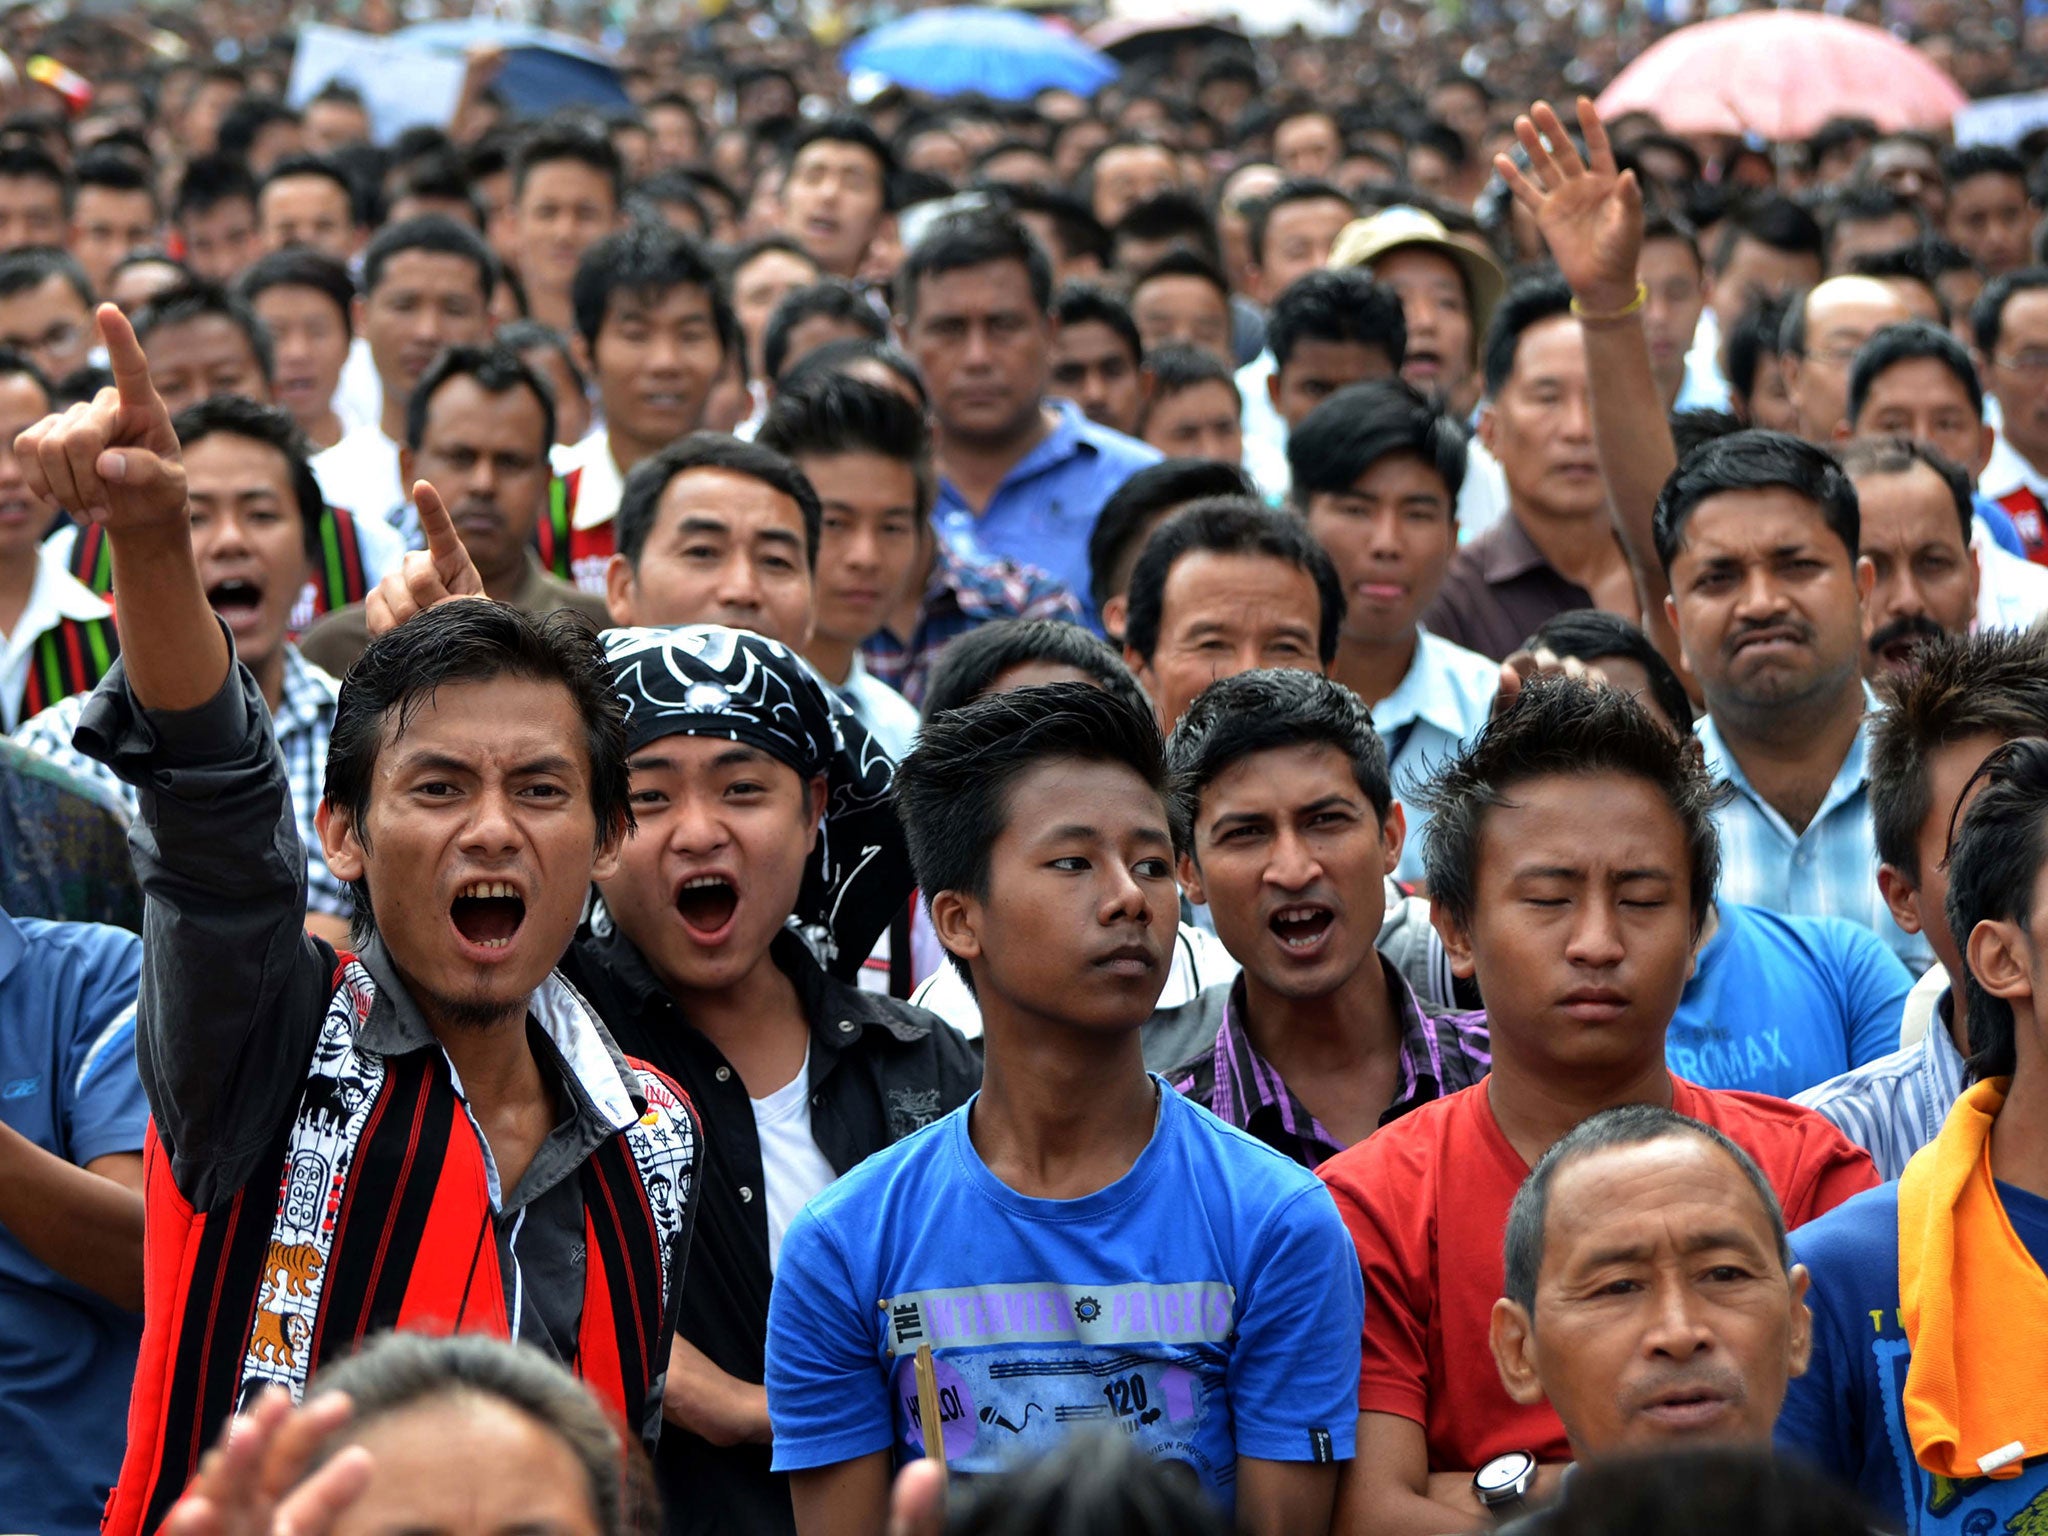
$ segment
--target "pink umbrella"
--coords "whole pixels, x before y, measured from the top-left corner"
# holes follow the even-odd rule
[[[1952,78],[1918,51],[1874,26],[1816,12],[1770,9],[1689,25],[1665,37],[1628,65],[1599,98],[1598,109],[1606,120],[1631,111],[1650,112],[1672,133],[1754,133],[1768,140],[1805,139],[1833,115],[1862,115],[1876,120],[1883,129],[1944,129],[1967,98]]]

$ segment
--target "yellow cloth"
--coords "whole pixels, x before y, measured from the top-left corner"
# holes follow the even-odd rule
[[[2048,1455],[2048,1390],[2044,1390],[2044,1362],[2048,1362],[2048,1279],[2014,1231],[1995,1190],[1989,1155],[1990,1127],[2004,1101],[2009,1079],[1975,1083],[1957,1100],[1936,1140],[1913,1159],[1900,1179],[1898,1194],[1900,1321],[1912,1349],[1903,1400],[1905,1422],[1918,1464],[1929,1472],[1959,1480],[1984,1476],[1978,1460],[2018,1441],[2025,1450],[1989,1472],[1994,1479],[2019,1476],[2023,1459]]]

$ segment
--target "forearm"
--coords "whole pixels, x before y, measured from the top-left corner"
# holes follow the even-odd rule
[[[1478,1529],[1487,1522],[1467,1489],[1468,1508],[1444,1502],[1404,1486],[1393,1486],[1354,1464],[1346,1468],[1331,1529],[1333,1536],[1453,1536]]]
[[[185,711],[199,708],[217,695],[233,661],[227,639],[208,603],[184,524],[109,533],[118,618],[129,685],[140,706],[157,711]]]
[[[1644,631],[1690,687],[1690,680],[1664,602],[1670,591],[1655,545],[1654,510],[1664,484],[1676,465],[1675,447],[1652,370],[1649,350],[1638,313],[1618,321],[1583,324],[1596,447],[1618,536],[1631,568],[1641,605]]]
[[[663,1416],[667,1421],[721,1447],[745,1443],[766,1444],[772,1440],[765,1385],[745,1382],[721,1369],[700,1350],[679,1335],[673,1341],[664,1393]]]
[[[33,1256],[67,1279],[128,1310],[140,1312],[143,1304],[144,1199],[140,1191],[102,1173],[79,1167],[33,1143],[10,1126],[0,1123],[0,1225]],[[132,1163],[139,1183],[139,1153],[95,1160],[112,1168]]]

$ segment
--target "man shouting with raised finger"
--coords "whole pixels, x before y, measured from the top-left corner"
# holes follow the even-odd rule
[[[654,1441],[696,1189],[698,1131],[689,1102],[671,1082],[623,1057],[584,1003],[554,975],[594,877],[609,873],[630,823],[621,715],[588,628],[483,601],[447,604],[373,643],[340,693],[318,825],[327,861],[357,903],[355,953],[304,936],[305,866],[267,707],[205,599],[191,552],[180,449],[130,326],[114,307],[99,314],[116,386],[21,435],[16,452],[35,491],[108,529],[128,653],[85,710],[78,741],[139,789],[135,857],[148,908],[137,1058],[151,1107],[144,1329],[124,1467],[104,1529],[115,1536],[156,1530],[226,1417],[267,1383],[299,1392],[312,1371],[381,1328],[482,1332],[534,1343],[572,1366],[623,1421]],[[414,490],[422,516],[446,516],[424,481]]]

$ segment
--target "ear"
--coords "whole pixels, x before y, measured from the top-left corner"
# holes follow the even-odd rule
[[[1476,965],[1469,933],[1451,917],[1441,904],[1432,896],[1430,913],[1432,925],[1436,929],[1454,975],[1463,979],[1471,979],[1476,973]]]
[[[1399,865],[1407,834],[1405,811],[1400,802],[1392,801],[1381,825],[1382,840],[1385,852],[1385,873],[1392,874]]]
[[[611,880],[618,872],[621,864],[623,847],[626,839],[631,833],[630,828],[600,844],[596,850],[593,861],[591,878],[594,883],[601,883]]]
[[[980,936],[984,915],[979,902],[966,893],[947,889],[930,898],[930,914],[934,933],[948,953],[970,964],[983,954]]]
[[[1685,643],[1683,631],[1679,628],[1678,617],[1679,611],[1673,594],[1668,591],[1663,599],[1664,611],[1667,623],[1678,640],[1681,657],[1685,664],[1686,671],[1696,676],[1698,670],[1689,653]]]
[[[586,378],[595,379],[596,369],[593,349],[580,330],[575,330],[569,339],[571,350],[580,370]]]
[[[1868,557],[1860,557],[1855,561],[1854,576],[1859,603],[1867,605],[1875,586],[1875,565]]]
[[[1127,619],[1129,598],[1127,593],[1119,593],[1112,596],[1104,603],[1100,616],[1105,631],[1115,640],[1120,643]]]
[[[1514,1402],[1525,1407],[1540,1405],[1546,1400],[1534,1359],[1533,1325],[1528,1315],[1518,1303],[1505,1298],[1495,1300],[1490,1319],[1489,1340],[1503,1388]]]
[[[1806,1300],[1810,1287],[1810,1275],[1805,1266],[1795,1264],[1788,1274],[1793,1312],[1788,1343],[1788,1376],[1793,1379],[1804,1375],[1808,1369],[1812,1346],[1812,1314]]]
[[[1965,945],[1964,958],[1972,977],[1991,995],[2007,1002],[2032,1001],[2031,981],[2025,940],[2018,925],[2011,920],[1986,920],[1978,922]]]
[[[1182,853],[1177,860],[1177,873],[1180,884],[1189,901],[1198,907],[1208,905],[1199,865],[1190,854]]]
[[[1497,432],[1496,412],[1490,401],[1481,406],[1477,423],[1477,434],[1482,444],[1491,452],[1495,451]]]
[[[1851,440],[1855,434],[1849,423],[1845,420],[1837,423],[1833,431],[1833,441],[1837,443],[1845,443]]]
[[[1969,466],[1971,480],[1973,485],[1988,463],[1996,443],[1996,431],[1988,422],[1980,425],[1978,450],[1973,461]]]
[[[823,814],[828,803],[829,788],[827,776],[821,773],[813,777],[806,786],[806,800],[805,813],[807,824],[807,853],[816,847]]]
[[[1967,577],[1971,611],[1974,616],[1977,609],[1982,580],[1981,559],[1977,550],[1966,545]]]
[[[351,299],[352,334],[356,336],[363,336],[365,329],[366,302],[364,297],[360,294]]]
[[[401,484],[410,488],[418,477],[415,472],[416,456],[412,448],[406,444],[400,444],[399,449],[399,459],[401,474]]]
[[[1266,379],[1266,388],[1269,401],[1277,411],[1281,397],[1280,369],[1276,366]]]
[[[1923,930],[1917,886],[1896,867],[1887,863],[1880,865],[1876,878],[1880,891],[1893,919],[1901,929],[1910,934],[1920,934]]]
[[[614,625],[621,627],[633,627],[637,624],[633,595],[635,585],[633,568],[623,555],[614,553],[609,559],[606,569],[605,605]]]
[[[326,864],[335,877],[345,883],[353,883],[364,878],[365,870],[364,852],[351,812],[323,797],[316,811],[315,822]]]

